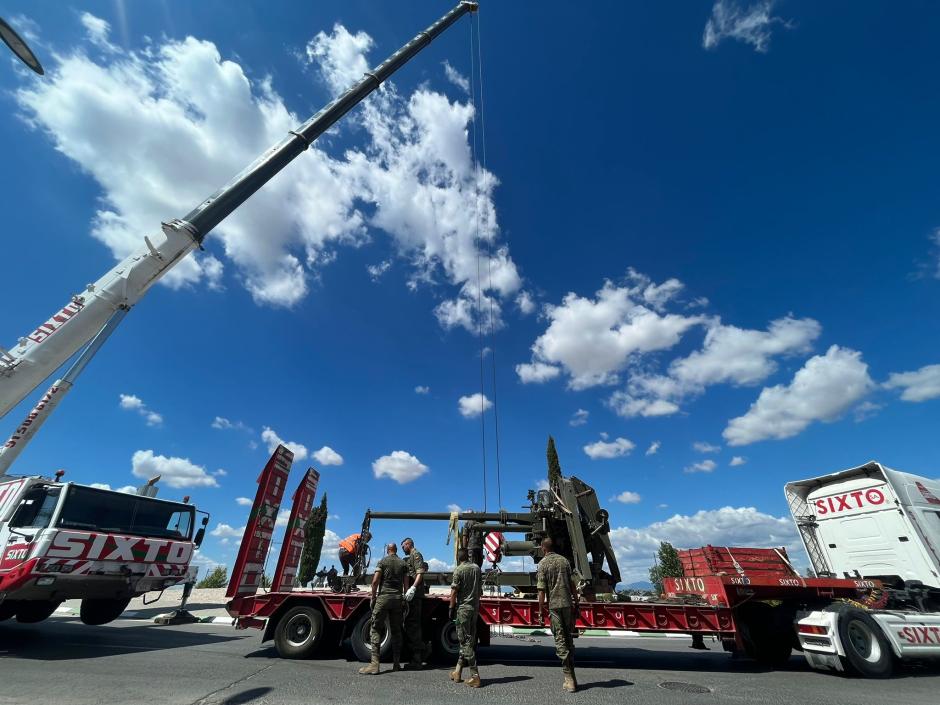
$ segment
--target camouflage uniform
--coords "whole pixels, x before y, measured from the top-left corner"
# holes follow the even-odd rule
[[[564,673],[573,677],[573,642],[572,637],[575,627],[575,617],[571,590],[572,576],[571,565],[565,557],[555,553],[549,553],[538,563],[537,578],[537,589],[545,592],[549,610],[551,630],[555,641],[556,653],[562,663]]]
[[[472,673],[476,673],[477,667],[475,652],[477,639],[476,632],[480,598],[481,594],[481,569],[469,560],[460,564],[453,572],[452,589],[456,589],[456,625],[460,649],[460,664],[468,666]]]
[[[423,583],[416,591],[413,598],[408,604],[408,611],[404,621],[404,636],[411,653],[411,664],[420,666],[423,660],[424,650],[424,644],[422,632],[422,603],[425,589]],[[424,560],[422,555],[414,546],[411,551],[404,559],[411,585],[413,585],[417,575],[425,573]]]
[[[398,664],[402,640],[402,624],[403,602],[402,591],[407,568],[405,563],[397,555],[389,554],[380,560],[376,567],[376,571],[381,573],[379,586],[373,611],[370,637],[373,660],[379,655],[382,636],[379,626],[387,620],[390,633],[394,662]]]

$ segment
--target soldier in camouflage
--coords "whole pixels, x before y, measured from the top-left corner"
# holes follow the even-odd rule
[[[460,648],[460,654],[455,670],[449,674],[453,682],[461,682],[463,666],[469,667],[471,676],[464,683],[471,687],[479,688],[481,684],[475,653],[477,639],[476,632],[480,598],[482,589],[480,568],[469,560],[469,551],[465,548],[460,548],[457,553],[458,565],[453,575],[450,598],[450,619],[455,620]]]
[[[551,629],[556,647],[556,653],[561,661],[564,675],[563,689],[567,692],[574,693],[577,689],[573,658],[573,637],[578,607],[577,596],[577,584],[573,576],[570,563],[565,557],[555,553],[551,538],[545,538],[540,545],[544,556],[538,564],[537,577],[539,624],[544,624],[544,605],[547,593]]]
[[[378,562],[371,584],[371,608],[372,618],[370,638],[371,646],[371,663],[359,670],[359,674],[380,674],[380,650],[382,635],[379,627],[387,621],[391,638],[393,657],[393,671],[400,671],[401,636],[403,612],[403,593],[407,586],[407,565],[397,556],[397,545],[389,542],[386,546],[386,555]]]
[[[422,554],[416,549],[413,539],[405,538],[401,544],[402,549],[406,556],[405,561],[409,578],[410,586],[405,594],[405,599],[408,603],[408,610],[404,620],[404,637],[411,653],[411,659],[405,670],[421,670],[424,658],[424,643],[422,633],[422,607],[424,591],[424,575],[426,571],[426,566]]]

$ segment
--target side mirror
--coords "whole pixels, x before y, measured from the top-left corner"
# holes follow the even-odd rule
[[[202,520],[202,525],[197,531],[193,541],[195,548],[199,548],[204,539],[206,528],[209,522],[209,517],[205,516]]]

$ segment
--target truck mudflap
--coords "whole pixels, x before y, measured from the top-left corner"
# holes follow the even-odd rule
[[[833,612],[813,611],[798,619],[797,624],[797,634],[801,649],[810,667],[819,670],[832,670],[840,672],[845,672],[844,662],[845,652],[837,627],[838,614]]]

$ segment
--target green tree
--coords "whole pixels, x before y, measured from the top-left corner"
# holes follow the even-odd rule
[[[548,478],[549,486],[554,489],[560,484],[562,476],[562,472],[554,440],[550,435],[548,439],[547,450]]]
[[[313,580],[320,560],[328,515],[327,500],[327,493],[323,494],[320,505],[313,510],[306,526],[303,552],[300,563],[298,579],[302,585],[307,585]]]
[[[221,588],[226,587],[228,582],[227,569],[223,566],[217,566],[202,580],[196,584],[196,588]]]
[[[678,554],[678,552],[673,545],[665,541],[660,544],[658,552],[656,564],[649,570],[650,582],[653,584],[654,590],[657,594],[663,594],[663,579],[669,577],[682,577],[684,573]]]
[[[263,589],[269,589],[271,586],[271,580],[267,574],[263,574],[261,580],[260,587]]]

